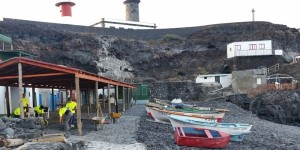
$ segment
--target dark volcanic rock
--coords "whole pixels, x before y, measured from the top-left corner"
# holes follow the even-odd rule
[[[152,81],[175,81],[194,80],[196,76],[200,74],[217,73],[230,73],[235,67],[239,70],[246,69],[252,69],[262,66],[269,66],[278,63],[283,64],[291,60],[287,53],[290,52],[297,52],[300,48],[300,34],[297,29],[289,28],[284,25],[274,24],[267,22],[246,22],[222,24],[194,27],[171,29],[141,30],[135,30],[100,28],[58,24],[9,19],[5,19],[0,24],[0,33],[12,37],[14,49],[25,50],[33,53],[37,55],[39,60],[62,65],[73,67],[116,79],[128,79],[135,82]],[[266,59],[252,57],[237,59],[227,59],[226,54],[226,44],[236,41],[245,41],[247,40],[272,40],[274,49],[283,49],[286,57],[265,57]],[[122,62],[114,66],[109,66],[106,64],[114,64],[117,60]]]
[[[202,84],[193,82],[154,82],[149,84],[149,96],[151,99],[155,98],[167,100],[177,99],[179,98],[185,101],[199,100],[203,99],[208,98],[212,95],[208,95],[211,94],[209,93],[219,88],[221,88],[221,86],[206,86]],[[213,94],[214,98],[215,97],[219,96],[217,94]]]
[[[300,126],[300,110],[298,109],[300,106],[300,101],[299,97],[300,93],[299,89],[294,91],[274,91],[259,95],[251,99],[252,103],[252,111],[260,117],[264,119],[272,121],[283,124],[291,124],[295,125]]]

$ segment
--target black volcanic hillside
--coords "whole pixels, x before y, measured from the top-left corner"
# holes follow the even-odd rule
[[[233,70],[253,69],[262,66],[268,67],[277,63],[286,64],[291,60],[290,52],[297,53],[300,48],[300,33],[296,29],[288,27],[284,25],[273,24],[268,22],[249,22],[221,24],[195,27],[172,29],[159,29],[143,30],[100,28],[58,24],[35,22],[9,19],[5,19],[0,25],[0,32],[5,35],[12,37],[14,49],[26,50],[38,55],[38,59],[48,62],[69,66],[85,70],[105,76],[117,79],[124,80],[146,81],[169,80],[175,81],[182,80],[193,80],[198,74],[217,73],[229,72]],[[227,59],[226,52],[226,45],[232,42],[245,40],[272,40],[274,49],[284,49],[284,57],[278,56],[252,57],[242,57],[231,59]]]

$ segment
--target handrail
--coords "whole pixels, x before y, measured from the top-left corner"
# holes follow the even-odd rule
[[[279,69],[279,63],[276,64],[268,68],[267,69],[267,74],[270,74],[272,72],[277,72]]]

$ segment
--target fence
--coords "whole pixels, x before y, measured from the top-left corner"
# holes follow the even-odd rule
[[[298,89],[300,87],[300,83],[283,83],[281,84],[265,84],[261,86],[259,86],[255,88],[251,89],[247,91],[247,96],[250,98],[255,96],[255,95],[269,91],[282,90],[291,90]]]

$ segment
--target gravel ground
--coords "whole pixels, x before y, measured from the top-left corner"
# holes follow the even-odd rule
[[[230,142],[226,149],[235,150],[268,150],[272,149],[293,150],[300,150],[300,132],[299,127],[278,124],[264,120],[260,119],[255,115],[248,111],[244,110],[236,105],[229,102],[221,101],[208,101],[210,102],[193,103],[202,106],[206,106],[220,108],[225,108],[230,110],[230,112],[226,113],[223,119],[223,122],[236,122],[252,124],[253,126],[251,130],[252,132],[246,135],[244,141],[240,142]],[[174,140],[173,135],[174,132],[170,124],[164,124],[153,122],[148,120],[146,113],[143,113],[139,124],[139,128],[137,132],[137,141],[142,143],[146,145],[148,150],[159,150],[163,149],[168,150],[181,150],[183,149],[188,150],[199,149],[197,148],[189,147],[177,146]]]
[[[123,114],[118,124],[114,124],[112,123],[104,125],[102,130],[96,131],[94,129],[93,123],[87,120],[83,120],[83,136],[77,136],[75,130],[72,130],[72,135],[66,140],[70,143],[81,143],[81,149],[84,150],[149,150],[190,150],[201,149],[199,148],[177,146],[174,140],[173,135],[174,132],[171,125],[153,122],[147,116],[144,104],[134,105],[134,106]],[[260,119],[251,113],[229,102],[215,101],[206,102],[196,103],[200,106],[207,106],[219,108],[225,108],[230,110],[223,119],[223,122],[233,122],[248,123],[253,125],[252,132],[246,135],[244,141],[240,142],[230,142],[226,149],[235,150],[270,150],[268,149],[296,150],[300,150],[300,132],[299,127],[278,124]],[[56,133],[61,132],[55,125],[51,125],[51,128],[46,129],[44,133]],[[45,143],[41,144],[45,148]],[[72,145],[73,149],[77,146]],[[38,149],[39,145],[35,148]],[[56,149],[59,149],[59,145]]]

